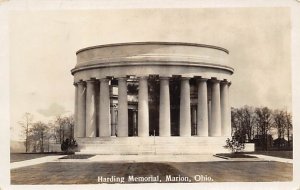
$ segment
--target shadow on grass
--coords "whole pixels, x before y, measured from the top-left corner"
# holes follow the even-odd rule
[[[257,158],[257,157],[244,154],[245,153],[220,153],[215,155],[218,157],[222,157],[221,158],[223,157],[228,158]]]
[[[72,155],[68,155],[64,157],[58,159],[87,159],[92,157],[96,155],[82,154],[83,155],[79,154],[79,155],[74,154],[70,154]]]

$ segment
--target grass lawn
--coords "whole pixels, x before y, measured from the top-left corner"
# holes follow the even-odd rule
[[[183,171],[191,176],[199,174],[210,175],[215,181],[222,182],[259,182],[282,181],[291,181],[292,179],[293,171],[292,164],[283,163],[277,162],[260,162],[262,161],[254,162],[256,161],[250,162],[236,161],[234,162],[213,162],[191,163],[175,163],[171,165],[177,169]]]
[[[162,182],[166,182],[166,175],[179,176],[177,175],[189,177],[192,182],[196,182],[193,177],[196,175],[210,176],[215,182],[256,182],[279,181],[292,181],[292,164],[276,162],[230,162],[222,161],[220,162],[208,162],[186,163],[113,163],[108,163],[90,162],[86,163],[78,162],[74,163],[66,162],[50,162],[11,170],[11,183],[14,184],[97,184],[98,176],[109,177],[114,176],[121,177],[125,177],[125,183],[131,183],[127,181],[128,175],[133,175],[137,177],[149,176],[151,175],[155,176],[159,175]]]

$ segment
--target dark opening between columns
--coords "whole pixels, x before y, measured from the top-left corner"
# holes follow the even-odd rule
[[[148,83],[149,103],[149,135],[152,136],[159,136],[159,109],[160,91],[159,76],[157,75],[150,75],[148,79]]]
[[[179,136],[179,121],[180,103],[180,76],[173,76],[170,81],[170,94],[171,114],[171,136]]]

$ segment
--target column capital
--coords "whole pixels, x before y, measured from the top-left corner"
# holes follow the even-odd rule
[[[159,76],[159,80],[168,80],[172,77],[169,76]]]
[[[188,79],[193,78],[193,75],[189,74],[184,74],[180,75],[182,77],[180,78],[184,78]]]
[[[195,79],[197,80],[195,81],[200,82],[205,82],[209,80],[206,78],[201,78],[203,77],[199,78],[201,77]]]
[[[88,83],[93,83],[97,82],[96,79],[89,79],[84,82]]]
[[[101,82],[109,82],[111,80],[108,78],[102,78],[98,80]]]
[[[159,75],[159,79],[170,79],[172,76],[173,75]]]
[[[189,77],[186,76],[182,77],[181,76],[180,80],[189,80],[193,77]]]
[[[121,76],[116,78],[118,80],[127,80],[129,78],[126,76]]]
[[[75,84],[80,85],[84,85],[86,82],[82,80],[79,81]]]
[[[209,81],[213,83],[220,83],[221,80],[219,80],[216,78],[211,78]]]
[[[229,81],[225,79],[225,80],[220,81],[220,84],[224,84],[222,85],[227,84],[229,86],[232,84],[231,81]]]
[[[225,78],[225,80],[220,81],[220,84],[229,84],[229,80],[228,82]]]
[[[150,77],[148,76],[137,76],[138,79],[148,79]]]

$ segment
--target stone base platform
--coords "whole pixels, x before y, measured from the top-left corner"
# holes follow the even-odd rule
[[[226,141],[227,137],[174,137],[176,136],[168,137],[151,137],[115,137],[77,138],[77,140],[79,151],[75,154],[91,154],[114,155],[138,155],[173,154],[204,154],[227,153],[231,151],[224,148]],[[254,146],[253,148],[250,146],[247,151],[254,151]]]

